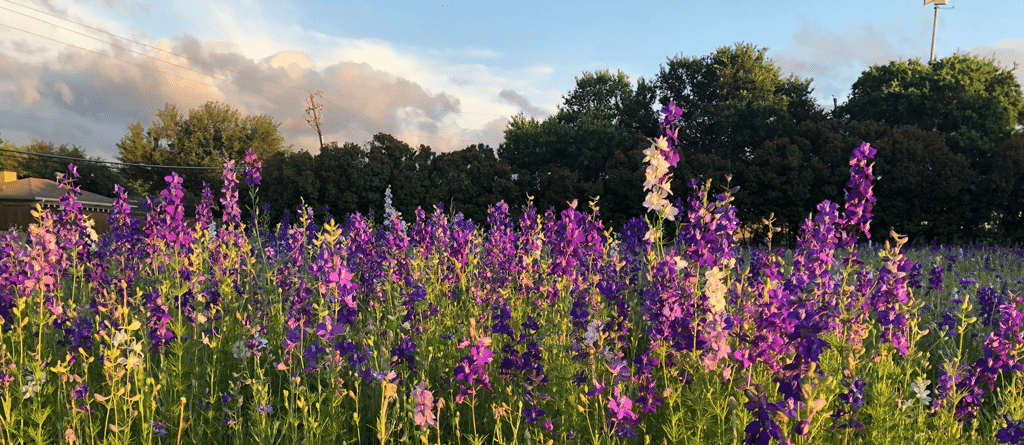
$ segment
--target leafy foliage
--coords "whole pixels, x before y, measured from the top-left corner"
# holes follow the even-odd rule
[[[947,145],[955,153],[964,155],[974,168],[986,170],[991,166],[995,147],[1010,136],[1017,126],[1024,125],[1024,93],[1011,70],[998,66],[994,60],[965,54],[957,54],[926,65],[917,60],[893,61],[885,65],[876,65],[864,72],[853,85],[849,101],[838,109],[839,114],[851,120],[882,122],[892,126],[911,125],[927,131],[936,130],[945,136]]]
[[[613,74],[607,70],[584,74],[576,79],[576,88],[563,97],[564,104],[555,115],[540,121],[520,115],[514,116],[505,132],[505,139],[498,150],[498,157],[507,162],[513,174],[519,191],[534,197],[536,205],[542,209],[550,207],[562,208],[579,197],[598,198],[605,217],[620,224],[639,213],[638,202],[632,194],[609,186],[623,181],[642,182],[641,152],[646,143],[645,137],[653,137],[657,130],[657,117],[654,109],[655,91],[653,84],[640,77],[634,86],[623,72]]]
[[[679,133],[680,145],[691,153],[712,154],[731,161],[749,160],[753,150],[759,142],[790,134],[798,122],[822,120],[824,113],[811,97],[810,79],[804,80],[794,76],[783,78],[779,69],[767,55],[767,48],[758,48],[751,44],[738,43],[732,46],[721,47],[709,55],[687,57],[680,55],[669,59],[661,69],[655,82],[658,92],[658,99],[663,106],[673,102],[682,109],[682,115]]]
[[[46,155],[58,156],[82,160],[78,161],[41,156],[26,155],[14,153],[0,158],[0,163],[6,162],[6,168],[12,168],[17,172],[19,178],[41,178],[53,181],[60,175],[66,174],[68,164],[73,162],[82,166],[77,169],[80,175],[80,187],[84,190],[113,198],[114,185],[124,181],[120,173],[114,170],[108,165],[96,162],[87,161],[101,161],[101,158],[89,158],[83,149],[77,146],[65,144],[58,145],[49,141],[40,141],[33,139],[31,143],[21,146],[4,141],[3,147],[18,151]]]
[[[216,190],[222,183],[216,168],[228,160],[242,161],[245,151],[250,148],[263,158],[268,158],[285,149],[284,140],[272,118],[266,115],[243,117],[239,111],[226,104],[210,101],[184,115],[173,105],[168,104],[156,113],[156,118],[145,131],[139,121],[130,125],[128,134],[117,144],[119,161],[127,163],[153,165],[173,165],[195,167],[212,167],[203,173],[189,175],[184,185],[186,201],[192,205],[198,202],[202,182],[207,182]],[[156,167],[126,167],[123,173],[126,179],[143,193],[156,194],[163,185],[163,177],[170,173],[168,169]]]

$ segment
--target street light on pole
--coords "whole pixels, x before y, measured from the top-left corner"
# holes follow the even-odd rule
[[[930,3],[934,3],[935,13],[934,11],[933,31],[931,48],[931,52],[929,62],[935,62],[935,47],[937,26],[937,22],[939,6],[947,5],[949,0],[924,0],[924,5],[928,5]]]

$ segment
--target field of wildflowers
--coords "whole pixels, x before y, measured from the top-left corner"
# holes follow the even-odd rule
[[[646,153],[649,220],[635,219],[615,233],[575,203],[559,213],[527,207],[514,219],[504,203],[495,204],[483,227],[438,208],[408,224],[392,211],[381,225],[358,214],[317,226],[309,209],[301,209],[273,229],[242,221],[235,164],[225,164],[220,220],[213,221],[214,194],[207,186],[193,222],[185,222],[180,177],[173,173],[144,221],[130,217],[123,189],[111,217],[111,232],[98,238],[80,212],[73,165],[61,183],[67,190],[61,211],[41,212],[25,237],[9,231],[0,241],[0,444],[223,444],[446,443],[473,444],[626,443],[762,444],[777,443],[1024,443],[1024,297],[1024,251],[983,246],[910,248],[899,234],[881,244],[860,243],[872,216],[872,148],[865,143],[853,151],[845,204],[822,202],[807,220],[796,249],[739,248],[731,189],[693,183],[685,201],[669,202],[668,170],[677,160],[672,122],[678,114],[672,105],[664,111],[663,134]],[[260,162],[251,154],[238,169],[251,187],[260,184]]]

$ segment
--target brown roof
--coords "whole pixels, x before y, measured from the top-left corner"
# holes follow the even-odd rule
[[[0,200],[29,200],[33,201],[58,200],[67,191],[60,188],[56,182],[49,180],[37,178],[27,178],[0,184]],[[84,204],[111,206],[115,200],[87,191],[83,191],[78,201]]]

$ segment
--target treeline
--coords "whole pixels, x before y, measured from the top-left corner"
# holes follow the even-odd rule
[[[40,178],[54,180],[58,174],[66,174],[68,163],[76,163],[80,177],[79,184],[82,189],[106,196],[113,196],[114,184],[126,182],[120,172],[96,157],[88,157],[83,149],[75,145],[64,144],[58,145],[52,142],[33,139],[29,144],[19,145],[10,141],[0,140],[0,169],[17,171],[19,178]]]
[[[352,143],[329,143],[318,153],[280,151],[263,161],[263,181],[259,190],[259,199],[268,203],[268,214],[278,216],[302,203],[311,207],[319,220],[331,215],[339,218],[356,211],[366,214],[372,210],[380,219],[383,215],[384,192],[391,186],[393,207],[407,219],[415,218],[415,209],[420,206],[428,213],[432,213],[434,205],[441,204],[447,213],[460,213],[477,221],[485,221],[488,206],[502,200],[518,200],[519,192],[514,183],[507,163],[498,159],[493,148],[486,145],[472,145],[464,149],[447,153],[436,153],[422,144],[416,149],[388,134],[377,134],[364,146]]]
[[[583,72],[554,115],[541,119],[513,116],[498,148],[477,144],[455,152],[437,153],[427,146],[412,147],[388,134],[379,134],[364,144],[330,143],[316,154],[288,149],[270,116],[243,116],[227,105],[211,102],[185,114],[168,104],[147,129],[134,123],[118,146],[121,162],[213,167],[209,170],[184,171],[187,202],[197,202],[203,181],[220,188],[219,165],[229,158],[240,162],[244,151],[251,146],[265,162],[259,197],[272,221],[303,203],[313,208],[319,219],[356,212],[382,214],[385,190],[391,186],[394,207],[410,220],[419,206],[429,213],[440,202],[447,211],[484,223],[488,206],[503,199],[514,210],[531,201],[540,209],[563,208],[576,199],[580,208],[595,200],[606,226],[619,227],[632,217],[643,216],[644,150],[659,130],[659,109],[672,102],[683,110],[678,123],[680,163],[672,172],[675,198],[686,198],[690,178],[741,187],[734,200],[744,231],[757,243],[765,231],[762,220],[774,217],[774,226],[783,229],[776,239],[792,243],[804,219],[824,198],[842,203],[850,151],[864,140],[877,149],[873,239],[885,240],[892,229],[920,242],[985,240],[1006,244],[1024,241],[1024,95],[1012,72],[990,60],[959,54],[926,65],[916,60],[896,61],[866,69],[854,84],[848,101],[827,111],[812,98],[811,80],[783,74],[762,49],[742,42],[703,56],[671,56],[652,79],[631,80],[620,71]],[[168,172],[157,168],[129,167],[116,172],[137,194],[158,193]]]
[[[447,210],[484,222],[486,206],[502,199],[516,209],[530,199],[541,209],[562,208],[576,199],[580,208],[596,198],[602,219],[611,227],[619,227],[632,217],[643,216],[644,150],[658,131],[658,110],[672,101],[683,109],[679,130],[681,159],[673,175],[676,198],[685,197],[690,178],[740,186],[735,203],[745,230],[756,243],[765,232],[761,221],[774,216],[774,226],[782,229],[777,239],[791,243],[815,204],[825,199],[843,202],[851,148],[866,140],[877,149],[873,237],[884,241],[892,230],[922,242],[989,241],[1014,244],[1024,238],[1024,137],[1018,128],[1024,123],[1022,92],[1011,71],[997,66],[993,61],[958,54],[927,65],[911,60],[869,68],[853,86],[849,101],[828,112],[812,99],[811,80],[782,75],[763,49],[740,43],[701,57],[671,57],[654,79],[631,82],[625,74],[604,71],[582,74],[555,114],[543,120],[514,116],[498,149],[477,145],[451,153],[437,154],[424,146],[414,149],[388,135],[378,135],[363,148],[354,144],[333,145],[316,156],[303,153],[282,153],[269,160],[266,190],[274,212],[296,205],[301,195],[308,203],[326,205],[334,215],[382,208],[384,190],[391,184],[395,207],[410,219],[415,208],[444,203]]]

